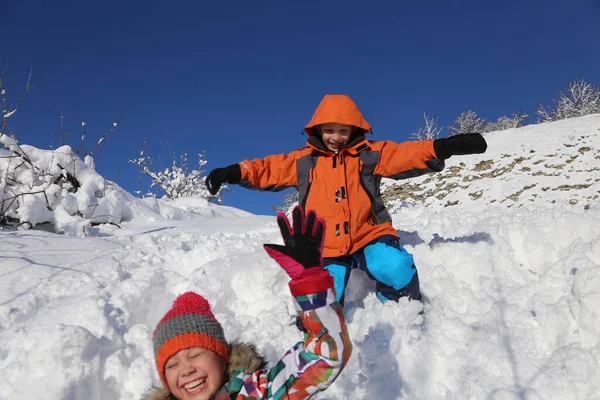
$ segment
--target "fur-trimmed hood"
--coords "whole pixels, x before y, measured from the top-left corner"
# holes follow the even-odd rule
[[[242,369],[251,374],[258,370],[265,368],[266,363],[263,357],[258,354],[256,347],[252,344],[237,342],[231,344],[231,355],[230,362],[227,364],[225,373],[226,375],[223,381],[222,385],[225,385],[233,374],[234,370],[238,370]],[[167,389],[159,387],[154,387],[141,399],[146,400],[178,400]]]

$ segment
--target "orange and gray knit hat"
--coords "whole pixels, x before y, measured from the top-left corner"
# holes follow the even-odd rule
[[[182,349],[194,347],[201,347],[211,350],[220,356],[228,363],[230,359],[230,346],[226,341],[222,327],[214,316],[207,300],[194,292],[187,292],[177,297],[171,308],[159,322],[153,334],[153,345],[157,370],[165,388],[168,388],[165,376],[165,365],[168,359]]]

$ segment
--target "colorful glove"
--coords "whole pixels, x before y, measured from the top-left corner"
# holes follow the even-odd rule
[[[292,212],[293,226],[293,230],[290,226],[287,218],[284,213],[277,214],[277,220],[285,245],[265,244],[264,247],[270,257],[274,259],[287,273],[292,279],[296,279],[302,276],[307,268],[321,267],[322,263],[322,256],[323,242],[325,227],[325,221],[321,218],[317,218],[314,211],[309,211],[306,217],[303,207],[297,205]]]
[[[220,188],[222,184],[226,182],[232,184],[239,184],[241,181],[241,170],[239,164],[233,164],[229,166],[224,168],[217,168],[211,171],[208,176],[205,183],[206,183],[207,188],[211,195],[216,195]]]
[[[437,158],[443,160],[449,158],[453,155],[463,155],[484,153],[487,148],[487,143],[481,134],[477,133],[467,133],[453,136],[446,138],[438,139],[434,140],[433,145]]]

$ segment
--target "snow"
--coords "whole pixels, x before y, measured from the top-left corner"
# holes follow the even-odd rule
[[[4,110],[3,114],[3,118],[6,119],[10,118],[17,110],[18,109],[15,109],[11,111],[5,110]]]
[[[393,210],[401,207],[403,202],[415,205],[425,205],[430,209],[438,210],[455,207],[476,212],[485,210],[492,205],[504,208],[518,207],[551,208],[561,207],[556,202],[564,202],[582,207],[596,203],[600,193],[600,114],[483,134],[488,142],[488,152],[478,156],[454,156],[446,161],[446,169],[438,174],[424,176],[400,182],[400,184],[418,186],[411,191],[412,196],[402,195]],[[394,190],[394,181],[384,179],[382,190]],[[435,194],[425,199],[418,198],[427,191]]]
[[[449,189],[443,199],[429,198],[421,202],[405,199],[394,204],[393,221],[406,247],[415,257],[426,302],[379,303],[373,292],[374,284],[360,271],[353,272],[348,289],[345,313],[354,349],[348,365],[333,385],[316,399],[492,399],[497,400],[600,399],[600,208],[593,196],[599,193],[600,115],[486,134],[490,147],[485,155],[450,158],[447,168],[464,164],[463,169],[442,182],[466,182],[475,187]],[[274,218],[189,198],[167,201],[151,198],[139,200],[115,186],[103,215],[113,203],[117,213],[129,215],[118,227],[111,224],[88,227],[84,236],[61,235],[40,230],[0,232],[0,399],[9,400],[40,398],[59,399],[137,399],[157,380],[151,342],[152,331],[177,294],[191,289],[208,298],[229,340],[252,341],[272,365],[301,335],[295,327],[286,274],[267,255],[261,244],[281,241]],[[491,178],[480,175],[509,165],[517,158],[528,155],[516,168]],[[537,171],[555,171],[543,165],[565,164],[560,175],[532,175]],[[442,181],[409,180],[427,190]],[[537,185],[514,200],[506,198],[524,186]],[[474,171],[476,165],[490,159],[495,165],[488,170]],[[562,185],[590,184],[574,190],[550,190]],[[98,179],[91,171],[81,182]],[[468,194],[475,190],[483,192],[477,200]],[[481,177],[464,181],[465,176]],[[571,163],[564,161],[579,154]]]

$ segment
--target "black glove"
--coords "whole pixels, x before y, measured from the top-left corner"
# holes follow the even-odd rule
[[[224,168],[217,168],[211,171],[206,179],[205,183],[211,195],[216,195],[220,188],[223,183],[238,184],[241,182],[241,170],[239,164],[233,164],[229,166]]]
[[[487,143],[481,134],[477,133],[467,133],[434,140],[433,145],[437,158],[442,160],[450,158],[453,155],[457,155],[480,154],[485,152],[487,148]]]
[[[278,213],[277,220],[285,245],[265,244],[264,247],[270,257],[274,259],[288,274],[292,279],[300,277],[306,268],[321,267],[322,263],[322,252],[325,227],[325,223],[323,219],[316,217],[315,211],[309,211],[307,217],[302,206],[296,206],[292,212],[293,224],[293,230],[290,226],[287,218],[284,213]]]

